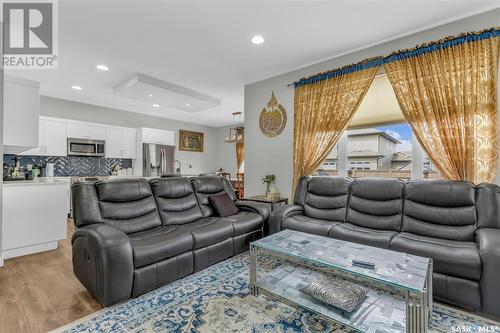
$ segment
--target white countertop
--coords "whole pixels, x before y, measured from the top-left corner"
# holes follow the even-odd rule
[[[4,181],[3,184],[4,187],[19,186],[27,186],[34,185],[38,186],[38,185],[42,186],[51,185],[69,185],[70,181],[70,177],[38,177],[33,180],[15,181]]]

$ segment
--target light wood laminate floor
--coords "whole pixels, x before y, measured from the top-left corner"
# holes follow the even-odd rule
[[[68,219],[68,235],[66,240],[60,241],[58,249],[41,253],[10,259],[4,261],[4,266],[0,268],[0,332],[4,333],[11,332],[19,333],[28,332],[46,332],[76,320],[100,309],[100,305],[80,283],[73,274],[71,254],[71,238],[74,229],[73,221]]]

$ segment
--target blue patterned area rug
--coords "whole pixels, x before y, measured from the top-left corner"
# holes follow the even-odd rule
[[[303,332],[314,333],[334,332],[339,333],[351,333],[351,330],[325,321],[308,312],[295,309],[262,296],[254,297],[248,293],[248,275],[249,267],[248,254],[245,253],[212,266],[206,269],[127,302],[103,309],[78,321],[60,328],[55,331],[68,333],[85,332],[190,332],[194,333],[203,332],[219,333],[232,332],[244,333],[248,332],[257,333],[284,332],[289,333]],[[495,322],[440,305],[435,305],[433,315],[432,332],[477,332],[500,333],[500,324]]]

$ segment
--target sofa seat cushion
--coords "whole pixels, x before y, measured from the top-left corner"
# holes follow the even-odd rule
[[[219,218],[211,217],[209,218],[203,218],[191,223],[177,226],[177,228],[184,231],[192,234],[194,243],[193,248],[195,250],[216,244],[226,240],[233,236],[233,224],[222,222]]]
[[[391,240],[398,233],[394,231],[384,230],[380,230],[362,227],[348,223],[343,223],[337,225],[330,229],[328,236],[337,239],[383,248],[388,248]]]
[[[289,229],[318,235],[323,236],[327,236],[329,232],[332,227],[341,222],[335,221],[330,221],[312,218],[304,215],[295,215],[288,218],[282,223],[282,229]]]
[[[456,241],[417,235],[404,232],[395,236],[390,243],[390,249],[408,253],[433,259],[433,270],[438,273],[459,277],[475,281],[479,281],[481,274],[481,261],[477,244],[473,242]]]
[[[234,237],[259,230],[263,227],[263,222],[262,217],[258,214],[253,212],[245,211],[239,211],[237,214],[219,219],[220,223],[225,223],[232,224],[234,231],[233,235]]]
[[[172,227],[160,227],[141,232],[135,233],[129,235],[131,246],[133,250],[134,262],[135,269],[164,260],[192,250],[194,241],[191,233]]]

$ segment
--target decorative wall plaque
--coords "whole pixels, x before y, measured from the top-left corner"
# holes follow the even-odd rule
[[[282,132],[286,125],[287,120],[287,116],[285,108],[277,102],[274,92],[272,92],[272,95],[266,107],[262,109],[259,119],[259,123],[262,133],[268,137],[273,137],[277,136]]]

